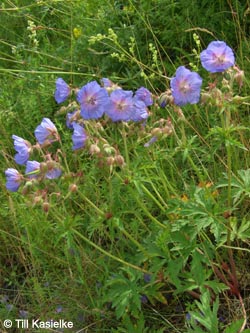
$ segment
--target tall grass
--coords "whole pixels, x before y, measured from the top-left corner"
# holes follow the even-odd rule
[[[249,83],[247,77],[249,65],[248,53],[249,3],[243,4],[239,1],[200,2],[194,1],[187,7],[185,1],[129,1],[122,3],[106,1],[38,1],[34,2],[5,0],[0,10],[2,34],[1,38],[0,99],[1,167],[0,250],[0,320],[22,318],[49,320],[65,319],[74,322],[74,332],[225,332],[248,332],[249,288],[249,210]],[[60,76],[73,88],[79,88],[89,81],[108,77],[126,89],[135,90],[143,85],[152,91],[154,100],[147,123],[113,123],[107,119],[86,122],[90,143],[98,146],[99,152],[86,148],[77,153],[72,152],[71,133],[65,126],[65,114],[74,107],[75,94],[61,107],[54,102],[55,79]],[[44,148],[44,154],[59,152],[59,161],[64,171],[63,176],[56,180],[39,184],[29,192],[10,193],[6,190],[4,172],[9,167],[15,167],[12,134],[18,135],[35,144],[34,131],[44,117],[49,117],[56,125],[61,137],[60,146]],[[201,103],[180,108],[170,104],[160,109],[159,104],[169,86],[169,80],[181,64],[200,72],[203,78],[203,97]],[[244,86],[237,85],[234,71],[216,76],[208,75],[200,65],[199,53],[213,39],[224,40],[234,49],[237,63],[245,72]],[[150,141],[157,133],[157,141],[145,147]]]

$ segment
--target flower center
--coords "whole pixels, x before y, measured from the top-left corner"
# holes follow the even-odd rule
[[[94,105],[96,104],[96,98],[92,96],[93,97],[89,97],[87,101],[87,104]]]
[[[119,102],[121,103],[117,103],[117,110],[122,112],[124,109],[126,105],[124,102]]]
[[[179,87],[180,92],[184,93],[184,94],[190,91],[190,85],[187,81],[183,80],[185,81],[180,82]]]
[[[213,54],[213,58],[216,64],[220,65],[224,63],[225,61],[225,55],[223,54],[219,55],[215,54]]]

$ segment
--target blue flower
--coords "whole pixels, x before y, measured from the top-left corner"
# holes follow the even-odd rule
[[[40,163],[36,161],[27,161],[25,173],[29,178],[36,178],[40,171]]]
[[[149,283],[151,280],[151,274],[145,273],[143,276],[144,281],[147,283]]]
[[[234,54],[232,50],[225,42],[221,41],[212,41],[205,50],[201,52],[200,57],[202,66],[208,71],[212,73],[221,72],[225,71],[226,70],[230,67],[234,65],[235,61],[235,59]]]
[[[55,94],[54,96],[57,103],[59,104],[65,101],[68,97],[70,93],[70,88],[66,82],[61,78],[58,78],[56,81],[56,87]]]
[[[109,101],[109,97],[108,93],[105,88],[103,88],[95,81],[91,81],[80,89],[78,92],[77,96],[77,100],[80,104],[81,112],[81,116],[85,119],[96,119],[101,118],[103,114]]]
[[[35,130],[35,136],[39,144],[43,145],[46,141],[51,142],[58,140],[58,133],[56,128],[49,118],[43,118],[43,119],[41,123]]]
[[[53,168],[47,172],[45,176],[45,178],[50,179],[55,179],[60,177],[62,173],[62,170],[58,168]]]
[[[5,170],[6,182],[6,187],[9,191],[16,192],[20,186],[23,177],[22,176],[16,169],[12,168],[7,168],[9,169]]]
[[[76,120],[75,117],[78,111],[76,110],[71,113],[69,112],[68,114],[67,112],[66,121],[66,125],[69,129],[73,129],[73,125],[72,123]]]
[[[71,149],[76,150],[84,147],[87,136],[85,130],[82,126],[75,122],[74,121],[73,126],[74,131],[72,137],[73,144],[73,148]]]
[[[141,303],[145,304],[148,303],[148,299],[146,295],[141,295],[140,298]]]
[[[110,104],[106,111],[106,114],[110,117],[112,121],[116,122],[117,121],[129,121],[131,118],[133,111],[134,107],[133,92],[131,91],[126,91],[121,89],[117,89],[110,94]]]
[[[180,66],[176,71],[176,76],[171,79],[170,83],[172,94],[174,99],[174,103],[177,105],[182,106],[188,103],[193,104],[195,104],[199,102],[200,96],[200,92],[202,83],[202,79],[197,72],[192,72],[184,67],[185,66]]]
[[[29,156],[31,149],[31,144],[27,141],[18,136],[14,135],[12,135],[12,139],[14,140],[14,147],[17,152],[17,153],[14,158],[16,163],[21,165],[26,163],[29,158]]]
[[[144,102],[146,106],[149,106],[153,104],[153,102],[152,95],[150,91],[144,87],[142,87],[136,90],[135,95],[136,97]]]
[[[131,115],[130,120],[135,121],[135,122],[144,120],[148,118],[148,112],[147,108],[145,104],[142,100],[140,100],[135,97],[133,99],[134,102],[133,111]]]

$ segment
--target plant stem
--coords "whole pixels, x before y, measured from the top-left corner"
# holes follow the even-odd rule
[[[125,124],[123,122],[122,125],[122,134],[124,146],[125,152],[126,163],[129,170],[129,163],[130,165],[129,156],[127,144],[127,139],[126,141],[127,136],[125,128]]]
[[[73,231],[78,237],[82,239],[87,243],[96,249],[100,252],[123,265],[133,268],[137,270],[146,273],[150,273],[144,269],[139,267],[124,260],[108,252],[93,242],[83,235],[78,231],[74,229],[73,230]]]

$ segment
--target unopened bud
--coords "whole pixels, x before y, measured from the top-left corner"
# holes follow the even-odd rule
[[[212,97],[217,100],[221,100],[222,96],[222,92],[217,88],[214,88],[211,92]]]
[[[159,106],[162,108],[164,108],[167,106],[165,105],[173,104],[173,97],[170,90],[169,90],[165,92],[160,95],[157,101]]]
[[[58,164],[54,161],[51,160],[46,163],[47,165],[48,170],[53,170],[57,165]]]
[[[33,203],[36,204],[40,203],[42,201],[42,197],[39,195],[37,196],[35,196],[33,200]]]
[[[72,192],[76,192],[78,190],[78,186],[75,184],[71,184],[69,187],[69,191]]]
[[[168,135],[167,136],[172,134],[173,130],[172,126],[168,126],[168,125],[162,128],[162,132],[164,135]]]
[[[157,128],[153,128],[151,132],[152,136],[159,137],[162,135],[162,129],[158,127]]]
[[[32,181],[27,181],[22,190],[22,194],[25,195],[28,193],[29,193],[30,190],[33,184]]]
[[[242,97],[238,95],[237,95],[233,97],[233,102],[237,104],[240,104],[243,100],[244,102],[244,97]]]
[[[45,174],[48,170],[48,168],[47,163],[43,162],[41,162],[40,165],[40,170],[42,174]]]
[[[202,92],[204,93],[201,93],[201,103],[204,104],[210,101],[211,97],[212,96],[208,93],[206,92]]]
[[[50,207],[49,203],[46,201],[47,202],[43,202],[42,207],[45,213],[47,213]]]
[[[230,91],[231,88],[228,80],[224,78],[223,77],[222,83],[222,87],[223,91]]]
[[[115,152],[115,149],[111,146],[108,144],[104,144],[103,146],[104,152],[108,155],[110,155]]]
[[[90,148],[89,149],[90,154],[92,155],[99,154],[100,153],[100,149],[97,144],[91,144]]]
[[[185,119],[185,117],[183,113],[181,108],[179,107],[175,107],[174,110],[176,112],[180,119]]]
[[[106,162],[107,160],[107,165],[111,166],[112,165],[116,162],[115,161],[114,157],[110,156],[108,158],[107,156]]]
[[[99,131],[104,131],[103,125],[99,122],[96,122],[95,124],[95,128]]]
[[[239,86],[241,88],[243,84],[244,78],[245,78],[244,71],[240,70],[238,70],[238,72],[234,75],[234,79]]]
[[[122,155],[116,155],[115,158],[115,162],[118,164],[116,165],[123,166],[125,165],[125,163],[124,159]]]

